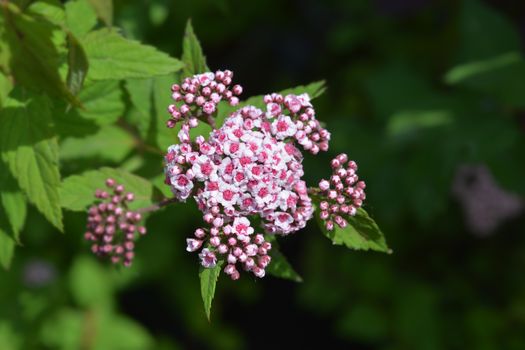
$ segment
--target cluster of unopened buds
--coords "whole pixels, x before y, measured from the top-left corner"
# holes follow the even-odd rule
[[[364,181],[358,181],[357,170],[357,165],[355,161],[349,160],[347,154],[340,154],[331,161],[331,165],[333,173],[329,180],[322,179],[319,183],[319,189],[324,199],[320,203],[320,212],[319,216],[324,223],[327,230],[332,231],[335,224],[342,228],[346,227],[348,223],[343,216],[353,216],[357,213],[357,209],[361,207],[366,196],[364,190],[366,186]]]
[[[331,134],[319,124],[308,95],[284,95],[274,93],[264,96],[265,111],[253,106],[245,106],[229,115],[221,127],[212,131],[207,139],[199,135],[193,142],[185,131],[178,134],[180,143],[169,147],[165,160],[166,182],[178,200],[184,201],[191,196],[195,199],[207,225],[196,230],[193,237],[187,239],[187,250],[191,252],[200,251],[199,255],[203,268],[213,268],[220,261],[225,262],[224,271],[234,280],[240,277],[239,269],[252,272],[256,277],[263,277],[271,258],[269,254],[271,246],[265,235],[286,235],[302,229],[313,215],[313,207],[306,183],[301,179],[304,174],[300,147],[313,154],[327,150]],[[215,109],[194,101],[194,93],[204,90],[201,80],[205,79],[205,87],[210,86],[221,72],[201,74],[185,79],[182,87],[175,85],[173,97],[177,100],[184,99],[186,104],[193,103],[192,108],[184,108],[184,118],[176,116],[185,125],[203,115],[210,115]],[[171,105],[168,109],[173,118],[173,112],[181,110]],[[236,84],[234,94],[240,93],[243,89]],[[230,80],[222,83],[227,87]],[[332,194],[326,193],[329,201]],[[189,92],[191,97],[185,100]]]
[[[142,235],[146,234],[146,228],[138,224],[142,221],[142,216],[139,212],[128,210],[128,204],[133,201],[135,196],[132,192],[125,192],[124,186],[115,182],[115,180],[108,178],[106,181],[107,190],[97,189],[95,195],[98,203],[91,206],[88,211],[88,215],[87,230],[84,237],[88,241],[93,242],[91,248],[94,254],[104,257],[109,257],[113,264],[117,264],[121,263],[128,268],[131,264],[134,257],[134,242],[136,234]]]

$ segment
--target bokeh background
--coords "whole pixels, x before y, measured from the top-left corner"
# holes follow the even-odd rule
[[[366,208],[383,230],[394,253],[355,252],[330,243],[313,222],[308,228],[282,241],[282,249],[305,282],[295,283],[270,277],[261,280],[245,275],[236,283],[221,277],[213,307],[211,324],[206,320],[200,295],[197,258],[185,252],[185,238],[199,224],[195,208],[181,205],[152,215],[148,220],[149,235],[138,243],[136,264],[129,270],[116,270],[92,258],[82,238],[86,215],[66,213],[66,234],[60,235],[32,208],[29,213],[22,248],[18,248],[11,271],[0,273],[0,346],[29,349],[91,349],[94,342],[102,349],[202,349],[312,348],[315,343],[324,348],[388,349],[525,349],[525,234],[524,228],[525,168],[525,62],[522,57],[525,37],[525,2],[508,0],[365,0],[295,1],[267,0],[237,1],[232,0],[186,1],[115,1],[115,23],[129,36],[179,57],[186,19],[190,18],[212,69],[232,69],[247,97],[325,79],[329,90],[314,102],[319,116],[333,133],[330,154],[304,160],[309,183],[329,174],[328,160],[339,152],[346,152],[359,163],[361,176],[368,183]],[[121,164],[107,159],[85,159],[84,168]],[[64,159],[64,173],[79,171]],[[121,163],[134,162],[136,150],[132,150]]]

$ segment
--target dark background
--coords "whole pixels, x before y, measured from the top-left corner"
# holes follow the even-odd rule
[[[139,333],[156,349],[314,348],[391,349],[525,349],[525,237],[523,212],[525,191],[525,64],[522,57],[525,29],[525,3],[521,1],[432,1],[428,0],[322,1],[291,1],[269,0],[241,1],[116,1],[115,24],[123,28],[124,34],[179,57],[186,19],[190,18],[212,69],[232,69],[246,96],[262,94],[325,79],[329,90],[314,102],[318,116],[333,133],[330,154],[305,159],[305,172],[310,185],[329,173],[328,160],[341,151],[358,161],[360,176],[368,182],[366,208],[382,228],[394,253],[355,252],[330,243],[312,222],[307,229],[281,240],[282,249],[305,281],[299,284],[270,277],[260,280],[244,274],[239,282],[220,279],[209,324],[201,304],[197,257],[184,252],[185,239],[199,222],[194,206],[178,206],[152,215],[147,222],[150,234],[138,244],[136,265],[129,271],[117,271],[95,263],[82,239],[84,215],[67,213],[65,235],[59,237],[33,209],[24,233],[27,243],[20,249],[10,274],[2,273],[3,306],[21,332],[29,337],[29,348],[67,348],[67,334],[79,333],[72,320],[89,320],[90,310],[72,296],[78,288],[98,282],[104,305],[114,313],[137,322],[120,333],[124,337]],[[447,82],[446,75],[452,68],[478,61],[483,70],[468,79],[452,84]],[[519,59],[511,64],[492,67],[487,62],[513,52]],[[31,279],[36,268],[45,279]]]

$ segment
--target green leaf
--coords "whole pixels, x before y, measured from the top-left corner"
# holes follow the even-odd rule
[[[73,35],[78,38],[81,38],[87,34],[90,30],[94,28],[97,23],[97,16],[93,8],[89,3],[88,0],[72,0],[74,1],[69,1],[65,4],[66,22],[67,26]]]
[[[103,80],[112,79],[116,80],[134,78],[145,78],[157,75],[164,75],[182,69],[183,63],[158,50],[153,47],[141,44],[135,41],[126,39],[112,29],[102,29],[89,33],[82,41],[90,63],[90,69],[88,77],[94,80]]]
[[[0,342],[4,350],[12,350],[21,349],[22,338],[21,335],[16,333],[13,326],[7,321],[0,321]]]
[[[270,274],[276,277],[287,279],[297,282],[302,282],[303,280],[301,276],[295,271],[286,258],[280,251],[278,246],[276,246],[276,242],[272,242],[272,248],[269,253],[272,259],[266,270]]]
[[[73,296],[77,304],[83,307],[93,307],[95,306],[110,307],[112,302],[113,285],[112,280],[105,268],[100,265],[94,258],[85,256],[79,256],[74,262],[69,273],[69,285]]]
[[[349,248],[357,250],[371,250],[388,253],[392,252],[387,246],[385,238],[383,234],[373,219],[370,218],[365,210],[359,207],[355,216],[346,218],[348,222],[348,226],[343,229],[336,225],[332,231],[326,230],[324,223],[319,217],[318,211],[316,211],[316,218],[323,234],[332,240],[333,244],[338,245],[344,245]]]
[[[8,3],[4,8],[5,24],[6,30],[5,34],[10,50],[10,66],[16,81],[26,87],[32,89],[45,92],[51,95],[63,97],[71,103],[78,105],[78,101],[62,81],[58,70],[61,58],[55,43],[57,35],[60,36],[60,27],[48,21],[44,17],[37,18],[21,13],[17,7]]]
[[[0,265],[5,269],[9,269],[12,260],[14,255],[15,242],[8,232],[8,225],[4,222],[5,218],[3,217],[0,217]],[[2,216],[5,214],[1,213]]]
[[[25,102],[21,102],[9,99],[7,107],[3,109],[0,121],[0,149],[4,160],[8,165],[12,174],[17,180],[19,185],[24,191],[28,198],[51,223],[60,230],[63,231],[62,217],[58,189],[60,182],[60,176],[58,164],[58,147],[53,125],[49,100],[44,95],[32,98]]]
[[[477,60],[485,59],[512,51],[519,51],[521,48],[521,43],[517,28],[513,24],[506,16],[492,8],[483,1],[477,0],[466,0],[462,2],[461,15],[458,22],[460,31],[459,56],[458,58],[459,62],[467,62]]]
[[[135,200],[129,205],[133,209],[149,206],[152,202],[153,187],[151,183],[145,179],[122,170],[104,167],[98,170],[88,171],[80,175],[75,175],[65,178],[60,187],[61,205],[65,208],[74,211],[83,211],[95,201],[94,194],[97,188],[105,188],[105,180],[108,178],[113,178],[119,183],[125,186],[126,191],[134,192],[135,196]]]
[[[209,71],[206,63],[206,59],[203,53],[199,40],[195,34],[190,20],[188,20],[187,23],[183,40],[182,48],[183,48],[182,56],[182,60],[185,65],[183,72],[184,76],[191,76],[196,74],[203,73]]]
[[[117,81],[102,81],[87,83],[79,94],[78,97],[84,108],[69,109],[65,108],[61,109],[61,113],[68,115],[78,114],[82,118],[93,121],[99,125],[113,124],[123,115],[125,107],[122,95],[122,91]]]
[[[146,79],[128,79],[126,82],[126,88],[130,96],[130,100],[135,108],[133,112],[129,113],[130,120],[137,128],[143,139],[147,138],[150,129],[153,112],[153,79],[150,78]]]
[[[251,105],[261,109],[265,109],[265,105],[263,99],[264,96],[253,96],[246,100],[241,102],[236,106],[231,106],[225,102],[221,102],[218,111],[216,119],[217,127],[219,127],[224,121],[228,115],[238,109],[248,105]],[[278,93],[283,95],[292,94],[301,95],[299,94],[307,93],[310,97],[310,99],[314,99],[322,95],[326,89],[325,81],[318,81],[306,85],[302,85],[284,90]]]
[[[86,54],[79,41],[75,38],[73,34],[69,33],[67,38],[69,47],[68,54],[68,72],[66,80],[69,89],[73,95],[77,95],[81,91],[89,66],[87,59]]]
[[[220,274],[223,261],[218,261],[216,266],[212,268],[205,268],[201,267],[199,274],[201,289],[201,295],[203,300],[205,312],[208,319],[210,321],[212,301],[214,297],[216,288],[216,284]]]
[[[13,238],[19,243],[20,233],[24,226],[27,212],[27,201],[13,176],[8,171],[4,171],[0,176],[0,199],[13,233]]]
[[[0,108],[3,106],[9,94],[13,88],[13,84],[9,78],[0,71]],[[0,49],[1,51],[1,46]]]
[[[60,144],[60,160],[67,160],[96,157],[99,159],[114,162],[121,162],[130,152],[134,145],[134,139],[129,133],[116,126],[108,125],[100,129],[96,134],[87,136],[83,138],[67,138]]]
[[[113,23],[113,1],[111,0],[88,0],[98,17],[109,27],[111,27]]]
[[[518,63],[522,61],[521,55],[517,52],[510,52],[483,60],[475,61],[459,65],[453,68],[448,72],[446,74],[444,79],[447,84],[456,84],[475,76],[503,68]]]

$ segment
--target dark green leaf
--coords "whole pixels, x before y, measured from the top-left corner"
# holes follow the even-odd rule
[[[67,85],[70,91],[73,95],[77,95],[81,91],[89,66],[85,52],[79,41],[75,38],[73,34],[69,33],[67,38],[68,40],[68,64]]]
[[[3,106],[9,94],[13,87],[13,84],[9,78],[0,71],[0,108]],[[1,51],[1,46],[0,49]]]
[[[113,286],[112,281],[107,271],[92,257],[80,256],[74,262],[69,274],[69,283],[72,294],[77,304],[83,307],[91,307],[98,306],[111,307],[111,298],[113,291]]]
[[[58,187],[60,183],[60,176],[58,164],[58,147],[52,122],[50,103],[45,96],[38,96],[25,102],[9,99],[7,107],[3,109],[0,121],[0,149],[4,160],[31,202],[37,207],[52,224],[60,230],[63,229]]]
[[[214,268],[205,268],[201,267],[199,274],[201,290],[201,295],[203,300],[205,312],[208,319],[210,321],[212,301],[214,297],[216,288],[216,284],[218,280],[223,262],[220,260]]]
[[[151,124],[151,119],[153,115],[153,98],[152,94],[153,90],[153,79],[130,79],[126,81],[126,87],[135,110],[128,114],[131,123],[136,126],[143,139],[147,138]]]
[[[352,217],[347,217],[348,225],[347,227],[343,229],[336,225],[332,231],[326,230],[324,223],[318,216],[318,211],[316,211],[316,218],[324,235],[331,239],[334,244],[339,245],[344,245],[349,248],[359,250],[371,250],[389,253],[393,252],[388,247],[383,234],[373,219],[370,218],[365,210],[361,208],[359,208],[356,215]]]
[[[10,229],[1,206],[0,207],[0,265],[5,269],[9,269],[12,260],[14,255],[14,251],[16,243],[12,237],[9,233]]]
[[[183,45],[182,60],[185,65],[183,72],[184,76],[191,76],[196,74],[203,73],[209,71],[206,63],[206,59],[203,53],[199,40],[195,34],[190,20],[188,20],[187,23],[183,40]]]
[[[279,278],[288,279],[297,282],[301,282],[303,281],[300,275],[295,271],[286,258],[275,244],[277,242],[272,242],[272,248],[269,253],[272,259],[270,263],[266,269],[267,273]]]
[[[152,203],[151,199],[153,192],[153,187],[149,181],[140,177],[119,169],[107,168],[105,167],[98,170],[90,171],[84,173],[80,175],[75,175],[65,178],[60,188],[61,204],[64,208],[74,211],[83,211],[95,201],[94,192],[100,188],[105,188],[105,180],[108,178],[113,178],[119,183],[124,185],[127,191],[135,192],[135,200],[130,204],[131,209],[148,206]]]
[[[116,80],[134,78],[145,78],[157,75],[163,75],[180,70],[183,66],[182,62],[150,46],[143,45],[138,42],[126,39],[112,29],[102,29],[90,33],[83,38],[82,42],[90,64],[89,79],[98,80],[104,80],[111,79]]]

